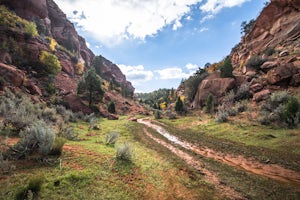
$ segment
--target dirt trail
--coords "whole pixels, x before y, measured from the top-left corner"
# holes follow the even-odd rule
[[[243,195],[237,192],[231,188],[225,185],[221,184],[221,183],[216,175],[202,167],[203,165],[200,161],[194,160],[193,157],[179,149],[172,145],[160,139],[155,137],[151,134],[144,127],[144,131],[148,137],[149,137],[156,142],[160,144],[168,149],[182,159],[190,166],[191,166],[200,171],[204,174],[206,178],[210,183],[214,184],[221,194],[225,196],[230,199],[238,199],[243,200],[241,199],[246,199]]]
[[[195,153],[205,157],[214,159],[220,162],[225,163],[231,166],[251,172],[255,174],[261,175],[269,178],[285,182],[294,184],[300,186],[300,173],[284,168],[278,165],[272,164],[264,164],[259,162],[252,159],[246,158],[240,155],[238,156],[215,151],[206,147],[202,147],[200,148],[195,145],[179,139],[175,136],[168,133],[165,129],[158,125],[152,124],[150,119],[139,119],[138,122],[143,124],[155,130],[160,134],[170,141],[182,147]]]

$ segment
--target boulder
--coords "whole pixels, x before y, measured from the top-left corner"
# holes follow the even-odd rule
[[[279,66],[269,71],[268,71],[267,75],[267,79],[270,84],[276,84],[283,81],[288,79],[292,77],[294,73],[294,65],[291,63],[288,64]]]
[[[284,57],[289,55],[289,52],[287,50],[283,50],[285,51],[280,52],[278,56],[280,57]]]
[[[67,104],[67,108],[68,107],[74,112],[78,112],[80,111],[86,114],[88,114],[92,113],[92,111],[89,107],[82,103],[81,99],[77,96],[73,94],[69,94],[69,95],[63,97],[64,102]]]
[[[10,55],[6,52],[4,51],[0,51],[0,62],[2,62],[6,64],[11,64],[12,63],[12,59]]]
[[[263,89],[263,87],[260,83],[256,83],[252,85],[251,84],[250,89],[251,93],[256,93]]]
[[[120,118],[118,116],[110,113],[109,115],[108,113],[108,120],[117,120]]]
[[[132,116],[128,118],[128,122],[129,121],[137,122],[137,118]]]
[[[268,62],[264,62],[261,66],[260,68],[265,71],[267,71],[278,66],[280,64],[276,61],[266,61]]]
[[[0,73],[1,77],[3,77],[6,81],[11,83],[13,85],[17,87],[19,87],[23,85],[24,81],[26,76],[24,72],[11,65],[7,65],[3,63],[0,63]]]
[[[293,86],[299,86],[300,84],[300,73],[293,75],[292,80],[291,78],[290,85]]]
[[[199,86],[193,102],[192,105],[193,108],[198,108],[204,106],[204,105],[209,94],[212,94],[215,98],[216,102],[218,101],[218,97],[219,98],[235,86],[235,80],[232,78],[217,78],[213,79],[207,79],[203,80]]]
[[[263,90],[259,92],[254,94],[253,99],[253,101],[257,102],[268,99],[271,93],[269,89],[264,89],[266,90]]]
[[[35,95],[43,96],[42,95],[42,93],[40,88],[31,80],[27,80],[24,82],[24,86],[29,90],[30,94]]]

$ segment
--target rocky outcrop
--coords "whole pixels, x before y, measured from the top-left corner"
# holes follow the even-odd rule
[[[18,69],[14,66],[5,64],[0,62],[0,73],[5,82],[5,84],[16,87],[20,88],[23,87],[28,90],[29,93],[33,95],[37,95],[41,96],[42,94],[41,90],[37,85],[36,83],[35,83],[27,77],[25,72],[19,69]]]
[[[232,60],[235,67],[238,67],[240,63],[245,63],[251,56],[265,51],[267,47],[271,48],[275,48],[279,53],[279,57],[288,56],[290,52],[297,53],[299,54],[300,48],[300,4],[298,0],[272,0],[261,12],[259,16],[255,21],[254,25],[251,31],[246,35],[242,39],[239,45],[232,49],[231,56]],[[268,67],[272,67],[269,64]]]
[[[23,85],[24,81],[26,76],[24,72],[20,70],[13,66],[4,64],[5,63],[0,63],[0,72],[2,79],[3,77],[5,81],[13,85],[14,86],[19,87]]]
[[[193,108],[198,108],[204,106],[206,101],[209,94],[211,94],[214,96],[214,100],[216,104],[221,96],[222,97],[226,92],[227,92],[235,86],[235,80],[232,78],[214,78],[212,79],[208,78],[204,80],[203,80],[199,86],[195,97],[193,102],[192,105]]]
[[[87,47],[85,39],[78,35],[73,25],[67,18],[53,0],[0,0],[0,4],[7,7],[19,16],[29,21],[33,21],[39,26],[44,28],[39,29],[39,36],[35,37],[29,36],[23,31],[7,27],[0,27],[0,43],[11,44],[6,49],[0,51],[0,76],[5,78],[5,83],[19,88],[28,93],[40,96],[46,101],[48,97],[47,90],[47,85],[48,81],[43,70],[43,66],[40,61],[40,56],[42,51],[52,52],[58,59],[62,67],[62,71],[50,79],[54,81],[55,87],[55,94],[60,98],[71,108],[75,111],[81,110],[88,114],[91,110],[75,95],[78,81],[82,78],[77,73],[78,69],[85,70],[86,65],[90,67],[95,56],[91,50]],[[125,76],[121,71],[118,66],[103,57],[103,70],[101,74],[116,82],[120,87],[125,88],[133,94],[134,88],[131,83],[127,81]],[[49,46],[52,37],[58,44],[54,49]],[[127,101],[119,94],[120,102]],[[135,109],[126,107],[126,110],[130,111]],[[106,96],[113,91],[106,91]]]
[[[253,99],[254,101],[258,102],[264,100],[265,100],[269,97],[271,93],[269,89],[265,89],[267,90],[263,90],[259,92],[254,94]]]
[[[134,92],[134,88],[130,82],[126,80],[126,79],[125,75],[121,72],[120,68],[115,64],[101,56],[100,55],[102,67],[101,65],[101,67],[103,75],[107,80],[113,80],[121,86],[126,88],[132,93]]]
[[[43,19],[47,17],[48,15],[47,1],[45,0],[28,0],[24,1],[16,0],[1,0],[1,4],[3,4],[5,5],[12,10],[13,10],[21,17],[27,19],[33,19],[36,17],[42,18]]]
[[[92,111],[89,107],[85,105],[79,97],[73,94],[71,94],[64,96],[63,99],[67,107],[71,109],[74,112],[80,112],[80,111],[86,114],[88,114],[92,113]]]
[[[280,66],[279,66],[269,71],[268,71],[267,75],[267,79],[270,84],[277,84],[282,82],[285,81],[288,83],[291,78],[295,73],[296,71],[294,65],[291,63],[286,65]]]

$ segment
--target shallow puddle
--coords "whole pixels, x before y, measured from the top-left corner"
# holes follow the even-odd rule
[[[236,156],[236,155],[227,154],[210,149],[206,147],[202,147],[200,148],[193,144],[182,140],[175,136],[171,134],[162,127],[158,125],[151,123],[151,120],[147,119],[139,119],[138,122],[147,126],[155,130],[160,134],[170,141],[182,147],[195,153],[205,157],[214,159],[220,162],[225,163],[229,165],[255,174],[262,175],[269,178],[289,183],[295,184],[300,186],[300,173],[296,172],[292,170],[286,169],[278,165],[272,164],[267,164],[261,163],[252,159],[246,158],[240,155]]]

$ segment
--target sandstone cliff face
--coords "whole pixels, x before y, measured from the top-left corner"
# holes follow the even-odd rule
[[[300,0],[272,0],[261,12],[249,33],[242,37],[241,41],[237,46],[233,48],[230,55],[234,70],[235,80],[229,80],[214,77],[211,75],[199,85],[196,96],[192,105],[196,108],[204,106],[206,100],[209,93],[213,94],[218,100],[230,89],[239,87],[243,84],[249,84],[250,90],[253,96],[253,101],[258,102],[267,98],[275,90],[292,89],[300,86]],[[247,61],[257,55],[263,62],[263,64],[254,69]],[[266,49],[272,49],[275,53],[268,54]],[[235,83],[232,85],[232,81]]]
[[[44,28],[44,32],[37,37],[29,37],[23,33],[7,27],[0,27],[0,43],[9,41],[17,51],[0,51],[0,74],[8,80],[13,87],[25,87],[27,92],[40,96],[44,93],[47,80],[39,75],[39,58],[42,51],[46,51],[51,52],[57,56],[62,66],[62,71],[55,76],[54,81],[58,94],[63,99],[64,99],[71,105],[73,100],[75,110],[82,109],[88,109],[81,107],[80,99],[74,95],[76,93],[77,83],[81,76],[76,73],[78,63],[81,63],[81,65],[90,66],[95,56],[91,50],[86,45],[85,39],[78,35],[72,23],[67,19],[65,14],[60,9],[53,0],[0,0],[0,5],[4,5],[22,18],[32,21]],[[104,73],[113,78],[120,85],[124,85],[133,93],[135,88],[127,81],[125,76],[116,65],[104,58]],[[50,49],[48,38],[54,38],[57,43],[65,49],[56,47],[54,51]],[[15,59],[21,59],[21,61]]]
[[[259,83],[266,89],[272,89],[278,86],[277,89],[281,89],[291,87],[296,87],[300,85],[300,81],[298,79],[300,76],[300,1],[296,0],[273,0],[264,8],[256,20],[251,31],[243,37],[239,45],[231,51],[231,56],[236,75],[244,76],[251,72],[253,76],[249,80],[254,84]],[[255,55],[259,55],[265,62],[255,70],[249,68],[247,61]],[[267,49],[273,49],[274,51],[273,55],[268,55]]]
[[[300,2],[297,0],[272,0],[262,11],[256,20],[252,29],[248,34],[243,37],[240,43],[231,53],[231,55],[234,66],[238,67],[240,63],[245,63],[251,56],[262,52],[268,47],[277,49],[279,51],[289,50],[290,51],[299,53],[300,49]]]
[[[231,78],[220,78],[220,74],[219,72],[215,72],[215,73],[210,74],[206,79],[201,82],[198,88],[196,95],[192,104],[192,108],[200,108],[204,106],[208,97],[211,93],[214,97],[214,101],[216,104],[225,93],[234,88],[235,84],[235,79]]]
[[[133,93],[134,92],[134,88],[130,82],[126,80],[126,79],[125,75],[121,72],[120,68],[115,64],[108,60],[103,57],[101,57],[102,63],[102,72],[104,76],[105,76],[107,80],[115,80],[120,86],[125,87],[129,90],[129,92]]]

